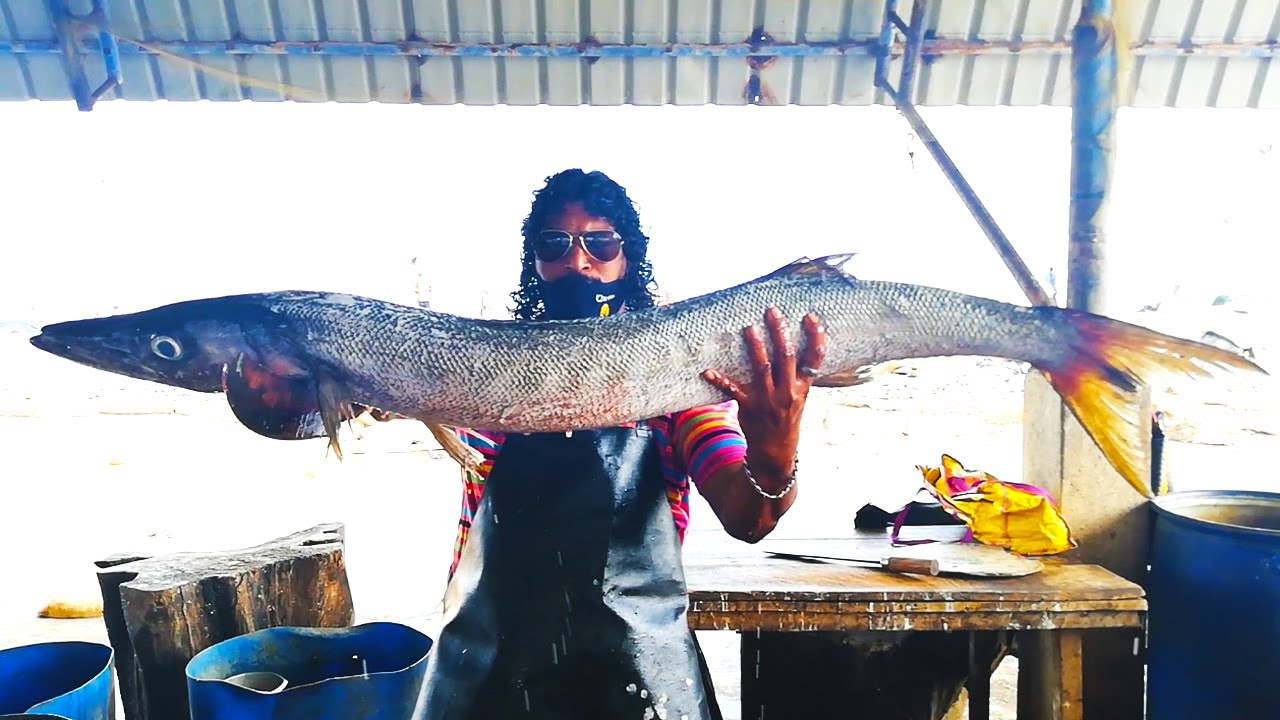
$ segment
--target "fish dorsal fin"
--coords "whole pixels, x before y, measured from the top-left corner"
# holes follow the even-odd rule
[[[873,379],[872,371],[865,367],[860,367],[850,370],[823,374],[812,382],[814,387],[833,388],[850,387],[868,382]]]
[[[845,253],[817,257],[812,259],[806,256],[793,261],[769,274],[768,277],[794,276],[826,276],[837,275],[847,277],[851,277],[842,267],[855,256],[855,253]]]

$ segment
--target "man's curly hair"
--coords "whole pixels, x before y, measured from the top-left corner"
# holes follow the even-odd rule
[[[549,218],[559,214],[566,205],[573,202],[581,202],[588,213],[608,220],[624,240],[623,251],[628,263],[622,294],[626,309],[638,309],[655,306],[656,301],[655,284],[647,254],[649,239],[641,229],[638,213],[624,188],[599,170],[588,172],[576,168],[562,171],[547,178],[544,187],[535,192],[530,213],[523,222],[522,233],[524,238],[519,289],[510,294],[516,304],[513,314],[517,319],[530,320],[542,317],[546,311],[542,295],[544,283],[537,274],[532,242]]]

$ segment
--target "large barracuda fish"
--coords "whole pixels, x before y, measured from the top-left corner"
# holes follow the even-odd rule
[[[789,319],[816,312],[827,330],[827,350],[817,387],[849,386],[865,380],[865,369],[886,361],[937,356],[990,356],[1028,363],[1044,374],[1106,457],[1133,488],[1149,498],[1152,494],[1140,472],[1142,434],[1150,432],[1150,418],[1142,415],[1136,390],[1156,373],[1169,372],[1204,377],[1223,368],[1263,372],[1259,366],[1237,354],[1090,313],[1055,307],[1024,307],[931,287],[856,279],[841,268],[848,255],[793,262],[758,279],[672,304],[593,319],[536,322],[473,319],[346,294],[293,291],[238,295],[181,302],[135,313],[51,324],[30,341],[41,350],[106,371],[203,392],[225,392],[234,415],[254,432],[277,439],[327,438],[337,454],[340,423],[369,406],[423,421],[455,457],[461,457],[447,426],[532,433],[608,427],[728,399],[700,373],[712,368],[746,382],[752,370],[741,329],[762,324],[766,308],[778,307]],[[792,343],[801,343],[799,322],[792,322]]]

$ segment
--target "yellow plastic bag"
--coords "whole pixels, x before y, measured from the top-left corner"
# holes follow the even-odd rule
[[[966,524],[973,539],[984,544],[1003,547],[1023,555],[1048,555],[1060,553],[1077,546],[1067,525],[1047,492],[1032,485],[1001,481],[984,472],[966,470],[959,461],[948,455],[943,455],[940,467],[916,466],[922,473],[926,487],[939,501],[946,511]]]

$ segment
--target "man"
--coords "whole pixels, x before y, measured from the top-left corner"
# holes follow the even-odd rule
[[[464,499],[446,603],[445,625],[431,655],[417,716],[424,719],[509,717],[710,719],[720,717],[705,664],[686,619],[687,596],[678,552],[688,523],[690,484],[695,485],[731,536],[752,543],[767,535],[796,499],[795,460],[800,420],[810,385],[821,363],[826,337],[815,316],[803,318],[804,343],[796,349],[786,339],[786,320],[772,311],[763,318],[769,341],[754,327],[743,328],[755,372],[751,378],[728,378],[712,367],[703,376],[733,400],[617,428],[567,434],[505,435],[480,429],[460,430],[461,437],[485,457],[477,471],[464,473]],[[568,320],[609,315],[654,306],[652,269],[647,259],[648,240],[626,190],[603,174],[572,169],[553,175],[537,193],[523,228],[523,267],[514,316],[526,320]]]

